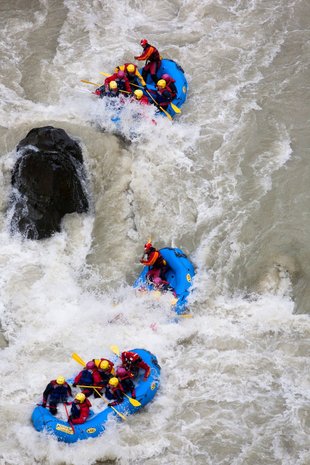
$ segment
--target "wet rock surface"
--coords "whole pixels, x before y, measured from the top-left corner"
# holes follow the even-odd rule
[[[28,239],[41,239],[50,237],[52,234],[61,230],[61,220],[65,214],[77,212],[82,213],[88,211],[89,205],[85,186],[86,182],[82,151],[78,143],[71,138],[63,129],[48,126],[32,129],[22,141],[18,144],[17,149],[18,158],[12,173],[12,182],[13,190],[10,201],[12,209],[11,228],[12,233],[18,232]]]

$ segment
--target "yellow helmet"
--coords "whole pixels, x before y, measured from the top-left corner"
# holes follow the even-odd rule
[[[62,376],[58,376],[56,380],[56,383],[60,385],[64,384],[65,382],[65,378]]]
[[[81,393],[76,394],[75,399],[81,403],[85,401],[86,397],[85,394],[80,392]]]
[[[166,87],[166,81],[164,79],[160,79],[157,83],[157,87],[164,88]]]
[[[109,381],[109,384],[114,387],[118,386],[119,382],[119,381],[116,377],[112,377]]]
[[[117,87],[117,82],[115,81],[111,81],[109,84],[109,86],[110,90],[114,90],[117,89],[118,85]]]
[[[127,69],[128,72],[130,73],[134,73],[135,69],[135,66],[132,64],[128,64]]]
[[[95,366],[98,368],[101,362],[101,360],[99,359],[94,359]]]
[[[140,89],[138,89],[134,91],[134,94],[137,100],[140,100],[141,99],[143,95],[143,91]]]
[[[102,369],[103,370],[107,370],[109,367],[109,362],[106,360],[102,360],[99,365],[98,368]]]

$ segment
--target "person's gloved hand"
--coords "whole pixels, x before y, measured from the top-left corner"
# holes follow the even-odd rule
[[[72,386],[75,387],[76,387],[76,383],[73,383]]]

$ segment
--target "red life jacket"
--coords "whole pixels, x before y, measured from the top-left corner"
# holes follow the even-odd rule
[[[74,416],[70,421],[74,424],[80,424],[85,423],[89,415],[89,412],[91,405],[90,401],[86,398],[84,402],[80,403],[74,401],[72,405],[72,409],[71,411]]]
[[[145,49],[150,48],[148,47],[153,47],[153,52],[149,57],[147,60],[147,64],[149,62],[157,62],[161,61],[161,59],[160,55],[158,51],[155,47],[150,45],[151,44],[147,44],[147,45]]]

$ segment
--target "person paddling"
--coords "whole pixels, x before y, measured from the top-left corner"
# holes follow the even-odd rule
[[[128,79],[132,88],[132,90],[135,90],[136,86],[140,84],[141,86],[146,87],[146,83],[139,71],[137,66],[135,64],[131,63],[126,63],[123,65],[121,65],[115,68],[115,72],[116,74],[119,70],[125,72],[126,76]]]
[[[51,414],[56,415],[57,411],[57,406],[59,403],[63,403],[67,402],[69,396],[72,396],[71,386],[66,382],[64,376],[59,376],[55,379],[50,381],[46,387],[43,393],[43,398],[42,407],[46,407],[48,401],[49,406],[49,410]]]
[[[84,424],[89,416],[91,404],[89,400],[86,397],[84,393],[81,392],[77,394],[76,395],[71,407],[71,413],[68,419],[69,423],[76,424]]]
[[[105,394],[108,400],[112,400],[108,404],[108,406],[114,406],[119,404],[123,402],[124,398],[124,390],[122,386],[117,377],[112,377],[107,384]]]
[[[84,369],[75,377],[72,386],[74,387],[78,385],[84,386],[102,386],[102,380],[97,368],[93,361],[89,361],[86,365]],[[99,397],[99,395],[91,388],[84,387],[82,392],[88,397],[92,394]]]

